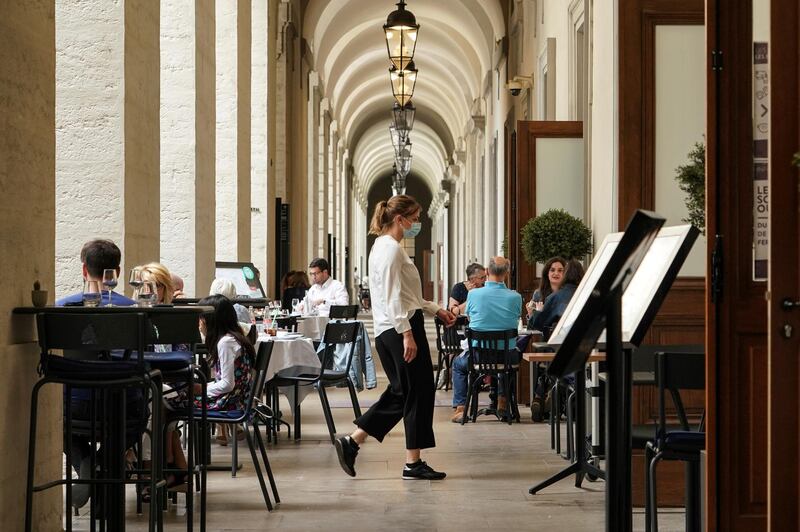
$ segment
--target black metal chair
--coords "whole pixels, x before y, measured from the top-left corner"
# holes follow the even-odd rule
[[[161,392],[160,371],[147,368],[144,360],[147,320],[144,313],[99,313],[42,313],[37,315],[37,328],[41,350],[39,371],[43,378],[35,384],[32,392],[25,516],[25,531],[31,531],[33,493],[66,484],[66,515],[70,517],[73,497],[72,486],[78,484],[90,485],[92,490],[90,516],[93,526],[97,515],[96,486],[104,485],[104,510],[109,529],[117,529],[124,520],[124,492],[121,488],[126,484],[148,484],[154,497],[149,514],[149,529],[154,530],[161,525],[160,495],[165,485],[160,467],[163,447],[157,443],[152,445],[153,464],[149,479],[126,477],[123,455],[126,447],[126,431],[131,427],[125,413],[130,389],[142,389],[144,401],[148,390],[160,405]],[[39,392],[45,384],[61,384],[65,386],[64,427],[66,445],[71,445],[73,433],[89,438],[91,478],[72,480],[71,452],[66,453],[66,478],[34,486],[36,455],[36,426]],[[76,423],[72,417],[72,388],[89,389],[89,419]],[[52,354],[53,350],[71,351],[100,357],[94,360],[75,360]],[[136,353],[135,359],[118,361],[109,360],[112,349]],[[161,442],[160,409],[154,408],[153,413],[155,442]],[[103,444],[103,459],[99,464],[96,447],[98,442]],[[143,429],[146,422],[146,409],[142,409],[145,418],[132,421]],[[71,517],[66,520],[66,530],[72,530]],[[100,478],[95,477],[98,464],[101,468]]]
[[[291,332],[297,332],[298,326],[297,316],[291,316],[289,317],[284,317],[276,318],[276,324],[279,329],[287,330]]]
[[[162,381],[176,390],[186,389],[192,390],[195,382],[200,382],[205,390],[206,381],[205,374],[195,362],[195,356],[202,339],[199,332],[198,324],[199,314],[193,313],[149,313],[148,344],[154,346],[167,346],[172,350],[165,352],[147,352],[144,357],[146,364],[161,371]],[[164,474],[187,474],[186,504],[187,530],[193,530],[194,508],[194,491],[200,490],[200,510],[201,528],[205,527],[206,511],[205,503],[207,450],[204,444],[193,430],[187,430],[186,438],[187,456],[187,470],[181,470],[162,467]],[[187,405],[187,410],[183,413],[177,413],[179,417],[184,414],[190,429],[194,423],[194,410]],[[164,421],[170,421],[175,418],[171,415]],[[137,497],[137,505],[141,504],[140,497]],[[173,496],[177,501],[177,493],[173,492]],[[207,420],[202,419],[201,423],[207,424]],[[176,350],[180,346],[185,350]],[[205,399],[205,391],[201,396]],[[202,411],[198,415],[204,417]],[[166,438],[166,430],[162,433]]]
[[[318,391],[332,444],[334,442],[336,430],[330,406],[325,388],[345,383],[349,391],[355,416],[360,418],[361,412],[355,388],[349,377],[349,371],[355,351],[355,345],[361,322],[329,322],[326,327],[322,342],[326,345],[322,352],[321,367],[299,366],[294,366],[280,370],[267,384],[271,387],[292,386],[294,390],[293,399],[294,425],[294,439],[299,440],[301,436],[301,413],[299,398],[299,386],[314,386]],[[341,370],[332,369],[335,349],[340,344],[350,344],[346,367]]]
[[[358,305],[331,305],[329,313],[329,318],[332,320],[353,320],[357,318],[358,309]]]
[[[231,434],[235,434],[235,428],[242,426],[267,509],[272,512],[273,506],[270,500],[256,451],[256,445],[262,459],[276,504],[280,502],[276,484],[266,452],[262,436],[258,424],[258,416],[254,415],[254,400],[263,394],[266,381],[266,374],[274,345],[271,341],[260,342],[253,370],[253,374],[243,410],[215,411],[207,411],[207,419],[213,423],[232,426]],[[232,437],[232,468],[238,464],[238,446],[237,437]],[[203,441],[207,441],[210,435],[206,429],[204,433]],[[194,419],[202,414],[199,409],[195,409]],[[252,427],[253,434],[249,433]]]
[[[484,377],[496,375],[503,382],[508,402],[508,408],[505,418],[510,425],[513,420],[520,421],[520,416],[516,400],[516,377],[519,367],[520,354],[516,349],[517,330],[513,329],[502,331],[477,331],[467,327],[466,334],[469,352],[469,377],[464,416],[463,415],[460,423],[464,424],[469,413],[471,412],[472,422],[476,421],[478,413],[478,398],[480,387]]]
[[[459,330],[463,330],[466,326],[468,321],[466,316],[458,316],[454,325],[450,327],[446,327],[443,321],[437,316],[434,318],[437,335],[436,341],[438,354],[437,371],[433,386],[438,387],[441,373],[443,368],[445,369],[445,384],[444,389],[449,390],[451,386],[451,367],[453,358],[459,355],[462,351]]]
[[[705,388],[705,359],[703,351],[693,353],[681,352],[656,352],[656,380],[658,385],[659,405],[659,422],[655,440],[648,443],[645,452],[647,493],[646,502],[646,529],[654,532],[658,530],[657,515],[656,465],[662,460],[678,460],[686,462],[686,531],[691,532],[700,531],[699,493],[700,473],[700,452],[705,449],[704,414],[695,430],[690,427],[680,395],[680,390],[701,390]],[[670,430],[666,423],[666,392],[671,395],[681,426],[680,430]]]

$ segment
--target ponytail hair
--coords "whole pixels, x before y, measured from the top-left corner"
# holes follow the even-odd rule
[[[398,215],[409,217],[421,209],[421,207],[413,197],[408,195],[396,195],[387,200],[381,200],[376,206],[370,224],[369,233],[375,235],[381,235],[393,222],[394,217]]]

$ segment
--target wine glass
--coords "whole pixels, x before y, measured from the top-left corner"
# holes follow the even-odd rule
[[[157,299],[157,287],[155,282],[151,281],[142,281],[137,293],[137,306],[142,307],[151,307]]]
[[[84,307],[96,307],[101,304],[102,294],[102,287],[100,282],[96,280],[85,280],[84,285],[82,298]]]
[[[142,269],[137,267],[131,269],[128,283],[133,289],[133,299],[136,300],[138,296],[138,291],[142,284]]]
[[[298,311],[298,307],[300,302],[300,298],[293,298],[291,302],[292,313],[297,315]]]
[[[113,306],[111,293],[118,283],[117,278],[117,273],[116,269],[105,269],[103,272],[102,284],[105,286],[108,291],[108,299],[109,297],[108,305],[109,307]]]

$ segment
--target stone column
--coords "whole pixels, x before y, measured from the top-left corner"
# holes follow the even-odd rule
[[[81,284],[80,249],[85,241],[98,236],[112,238],[123,252],[122,273],[132,265],[159,259],[159,196],[159,2],[129,0],[123,3],[110,3],[103,0],[88,0],[83,2],[59,2],[56,8],[59,28],[56,38],[57,66],[56,130],[57,134],[56,193],[60,200],[56,209],[56,296],[79,291]]]
[[[25,500],[24,481],[27,469],[28,435],[31,389],[38,378],[36,370],[39,357],[34,318],[12,316],[11,309],[17,306],[30,306],[32,282],[38,280],[44,290],[48,290],[50,303],[54,301],[55,209],[55,9],[53,0],[36,2],[4,2],[0,19],[0,167],[0,189],[4,204],[0,211],[0,249],[4,274],[0,277],[0,358],[4,363],[0,376],[0,424],[7,430],[0,442],[0,529],[7,531],[23,531]],[[60,478],[62,463],[61,387],[48,386],[40,393],[36,461],[36,482]],[[61,531],[62,493],[59,488],[33,495],[33,529],[39,531]]]
[[[275,206],[277,194],[276,165],[276,147],[277,135],[276,128],[277,108],[276,104],[277,84],[277,41],[279,33],[278,6],[276,2],[267,2],[267,144],[267,155],[268,159],[267,174],[267,212],[266,219],[269,226],[267,233],[267,264],[265,270],[261,272],[261,281],[269,297],[280,295],[274,293],[276,263],[275,258],[275,229],[272,225],[275,220]]]
[[[273,228],[274,220],[267,217],[268,212],[267,173],[268,160],[267,143],[267,74],[267,2],[257,0],[252,4],[251,47],[252,52],[251,73],[251,198],[251,259],[261,273],[262,285],[266,282],[268,252],[267,241],[268,232]]]
[[[250,71],[251,51],[250,46],[251,17],[249,0],[240,0],[236,2],[216,2],[216,136],[217,155],[216,164],[216,260],[249,260],[251,243],[250,232]]]
[[[215,25],[214,0],[201,0],[191,3],[180,0],[164,0],[161,5],[161,260],[169,269],[183,278],[187,297],[201,297],[206,295],[214,274],[215,224],[215,168],[214,163],[215,141]]]
[[[320,113],[319,78],[317,72],[311,71],[308,77],[309,100],[307,106],[307,173],[308,207],[306,216],[308,231],[307,238],[308,242],[306,256],[311,257],[317,254],[319,243],[319,238],[317,214],[320,208],[318,188],[319,172],[319,125]]]
[[[329,194],[329,138],[331,119],[329,109],[329,100],[325,97],[320,103],[318,136],[319,158],[317,183],[318,187],[316,192],[318,196],[316,227],[317,231],[317,248],[314,253],[316,257],[326,257],[327,247],[328,221],[327,217]]]

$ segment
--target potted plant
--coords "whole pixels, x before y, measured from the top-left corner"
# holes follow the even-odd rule
[[[592,249],[592,233],[589,227],[580,219],[573,216],[561,209],[551,209],[528,221],[520,232],[521,239],[520,244],[525,260],[530,264],[544,263],[552,257],[559,256],[568,259],[583,259]]]
[[[33,285],[33,290],[31,291],[31,295],[32,303],[34,307],[42,307],[46,306],[48,297],[48,292],[45,290],[41,290],[41,286],[40,281],[36,280]]]
[[[685,203],[688,210],[688,217],[681,220],[694,225],[705,235],[705,144],[697,142],[688,154],[689,160],[687,164],[680,166],[676,169],[676,180],[681,190],[686,194]]]

